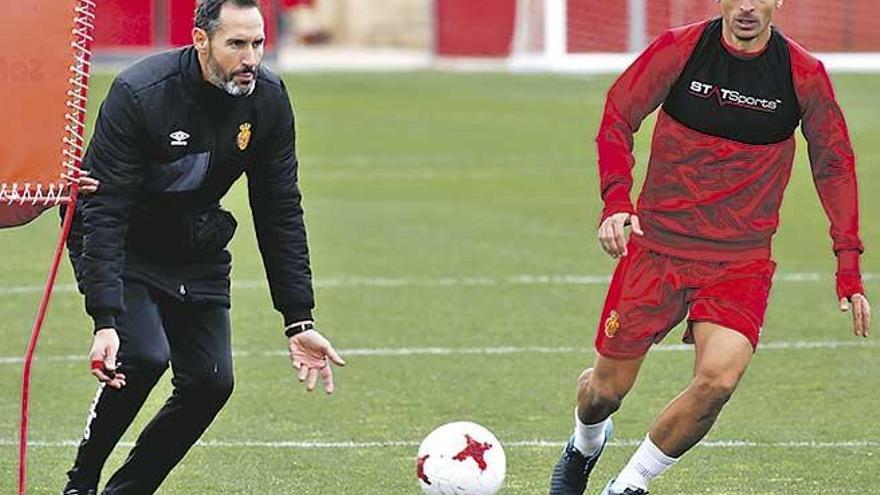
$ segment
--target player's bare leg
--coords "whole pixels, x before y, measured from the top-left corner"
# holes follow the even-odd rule
[[[634,384],[644,357],[631,360],[617,360],[598,355],[593,367],[586,370],[579,376],[577,390],[578,417],[584,424],[593,424],[601,422],[610,417],[619,407],[624,397],[631,389]]]
[[[594,366],[585,370],[578,378],[577,391],[577,407],[575,411],[575,430],[555,467],[551,476],[550,495],[580,495],[584,492],[589,476],[611,435],[613,428],[610,417],[620,406],[623,399],[632,387],[637,377],[643,357],[631,360],[617,360],[597,355]]]
[[[672,401],[656,419],[650,430],[650,437],[662,451],[673,457],[679,457],[700,441],[714,423],[721,410],[735,390],[753,355],[751,344],[743,335],[735,331],[712,323],[701,322],[694,324],[693,330],[696,349],[696,355],[693,380],[685,391]]]
[[[753,355],[753,350],[748,339],[738,332],[713,323],[699,322],[693,325],[696,353],[693,379],[687,388],[665,407],[652,424],[648,436],[613,483],[603,492],[609,494],[646,493],[648,482],[669,467],[682,455],[698,443],[711,428],[724,406],[733,394]]]

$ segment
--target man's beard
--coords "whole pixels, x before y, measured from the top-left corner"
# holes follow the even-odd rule
[[[251,69],[245,69],[229,73],[225,73],[211,53],[209,51],[207,63],[208,74],[210,83],[225,91],[228,94],[232,96],[247,96],[251,94],[255,88],[257,78],[256,77],[258,66]],[[244,85],[236,83],[234,79],[236,75],[250,72],[254,74],[252,81]]]

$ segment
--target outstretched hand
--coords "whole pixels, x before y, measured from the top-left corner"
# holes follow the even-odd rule
[[[126,378],[124,374],[116,372],[117,362],[117,354],[119,349],[120,343],[116,330],[112,327],[99,329],[95,334],[92,347],[90,352],[91,374],[99,381],[119,390],[126,385]]]
[[[628,239],[625,230],[625,226],[630,225],[633,233],[640,236],[644,235],[639,222],[639,218],[634,214],[624,212],[609,215],[601,224],[598,230],[598,238],[603,249],[613,258],[619,258],[627,255],[627,243]]]
[[[306,391],[311,392],[316,388],[318,378],[320,375],[327,394],[331,394],[335,389],[331,363],[341,366],[347,364],[332,346],[328,340],[315,330],[309,330],[289,337],[289,355],[293,367],[298,370],[298,377],[301,382],[306,382]]]
[[[853,332],[855,336],[868,337],[871,315],[870,305],[866,297],[862,294],[854,294],[848,299],[842,297],[839,301],[839,307],[842,312],[848,312],[852,307],[853,323]]]

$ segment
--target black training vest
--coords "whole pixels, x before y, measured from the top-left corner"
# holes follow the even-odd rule
[[[789,138],[799,124],[801,113],[794,88],[788,44],[784,37],[773,27],[767,50],[753,58],[741,58],[730,53],[722,44],[722,20],[718,18],[708,23],[685,67],[663,103],[663,110],[677,121],[691,129],[706,134],[754,145],[777,143]]]

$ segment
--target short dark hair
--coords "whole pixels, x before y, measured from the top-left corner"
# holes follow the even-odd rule
[[[195,9],[194,26],[204,30],[210,37],[216,32],[220,24],[219,18],[222,6],[227,3],[231,3],[239,7],[254,7],[260,9],[259,0],[199,0]]]

